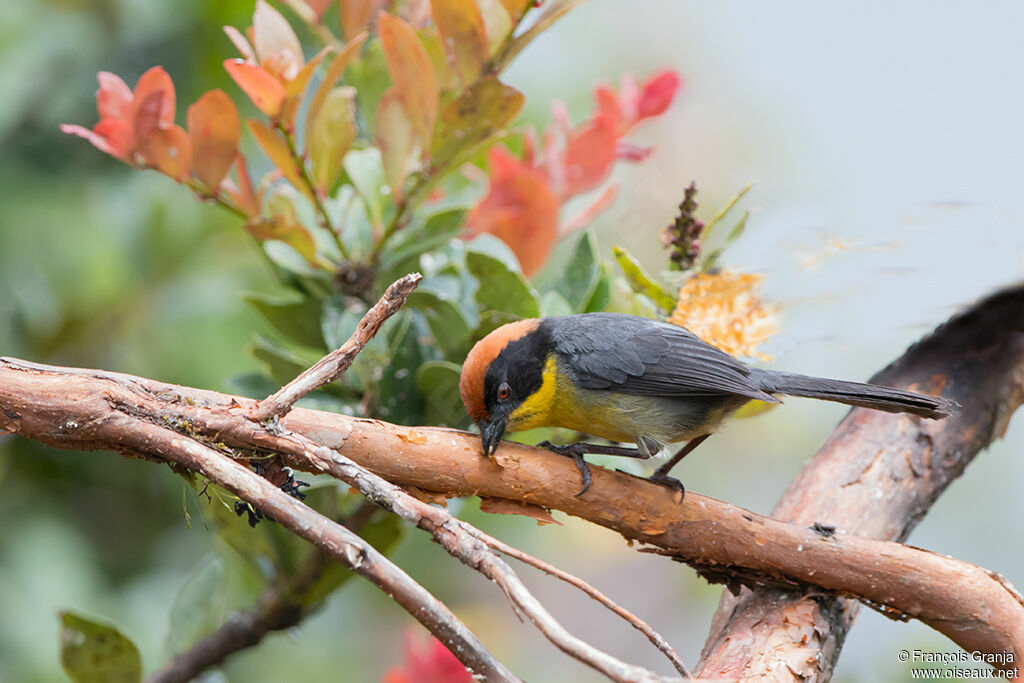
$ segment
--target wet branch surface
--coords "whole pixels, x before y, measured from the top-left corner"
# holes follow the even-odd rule
[[[245,497],[258,498],[262,509],[283,524],[293,505],[309,510],[248,469],[198,442],[205,437],[238,448],[261,448],[285,454],[289,467],[312,472],[328,471],[347,481],[379,486],[359,471],[364,467],[389,482],[446,495],[481,495],[558,509],[616,531],[650,549],[688,563],[710,579],[783,597],[785,617],[812,623],[832,645],[811,643],[810,657],[826,679],[850,617],[848,596],[930,624],[968,651],[1024,655],[1024,601],[1002,577],[966,562],[865,535],[902,539],[943,489],[978,451],[1000,434],[1022,397],[1024,346],[1020,332],[1024,292],[1017,288],[992,297],[936,331],[875,379],[954,397],[965,407],[959,415],[939,423],[854,409],[822,451],[852,447],[857,455],[831,471],[816,472],[813,462],[790,489],[776,513],[793,524],[766,517],[692,492],[679,504],[673,492],[636,477],[595,467],[591,491],[577,499],[578,473],[572,461],[539,449],[505,443],[492,461],[482,456],[478,437],[454,430],[400,426],[295,407],[274,430],[251,420],[252,400],[114,373],[43,366],[12,359],[0,359],[0,428],[58,447],[81,450],[108,449],[129,455],[181,462]],[[408,504],[412,518],[426,520],[438,542],[461,524],[445,511],[387,490],[388,503]],[[736,609],[719,613],[703,662],[702,675],[744,675],[708,664],[738,656],[735,646],[718,661],[711,658],[716,633],[735,645]],[[871,511],[868,522],[852,522],[841,515],[846,490],[882,495],[882,512]],[[336,545],[297,524],[294,530],[329,551]],[[201,458],[209,456],[224,471],[206,472]],[[172,431],[169,425],[188,425],[189,438]],[[803,601],[792,602],[795,590],[804,591]],[[886,481],[894,472],[903,475],[891,484]],[[494,577],[505,570],[491,563]],[[836,509],[813,508],[824,503]]]

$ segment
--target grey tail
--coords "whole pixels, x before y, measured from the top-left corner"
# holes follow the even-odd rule
[[[954,413],[959,404],[948,399],[877,385],[813,377],[797,374],[755,369],[750,378],[765,392],[820,399],[894,413],[909,413],[932,419],[941,419]]]

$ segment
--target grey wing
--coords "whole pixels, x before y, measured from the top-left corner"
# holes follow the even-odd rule
[[[586,389],[609,389],[629,394],[671,396],[690,396],[732,394],[778,402],[752,381],[750,368],[731,356],[704,342],[684,328],[631,315],[604,313],[560,317],[550,329],[554,350],[576,375],[576,383]]]

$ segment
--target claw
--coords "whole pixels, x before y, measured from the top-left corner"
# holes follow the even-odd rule
[[[679,503],[685,496],[685,487],[681,481],[660,471],[655,471],[648,479],[648,480],[666,487],[672,490],[679,492]]]
[[[553,452],[573,459],[581,475],[582,485],[582,489],[574,496],[578,497],[581,496],[589,489],[592,477],[590,467],[583,457],[585,451],[580,448],[579,444],[557,445],[546,440],[539,443],[538,447],[545,448]]]

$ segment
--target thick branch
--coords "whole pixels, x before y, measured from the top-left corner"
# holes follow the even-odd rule
[[[453,430],[402,427],[376,421],[296,408],[282,422],[283,427],[340,453],[393,482],[452,495],[482,495],[516,500],[561,510],[615,530],[687,562],[716,579],[767,585],[811,585],[828,592],[866,599],[930,623],[969,651],[1024,653],[1024,605],[1007,584],[979,567],[902,545],[844,535],[829,536],[801,526],[782,523],[692,492],[678,505],[672,492],[639,478],[595,467],[591,491],[577,498],[578,472],[571,461],[541,449],[505,444],[493,461],[482,456],[478,437]],[[160,421],[185,420],[195,431],[213,434],[230,445],[255,446],[281,452],[296,452],[286,436],[275,436],[246,419],[251,400],[184,388],[123,375],[37,366],[9,359],[0,361],[0,427],[64,448],[111,448],[110,440],[94,437],[87,425],[103,413],[102,406],[86,406],[84,401],[102,396],[119,411],[136,411]],[[912,417],[884,415],[903,429],[941,430],[940,423],[919,424]],[[295,454],[289,463],[296,468],[320,472],[324,465]],[[951,454],[933,448],[930,457],[941,460]]]
[[[1024,286],[994,294],[964,312],[909,349],[901,358],[872,378],[874,383],[939,391],[963,404],[960,413],[939,423],[893,422],[874,412],[854,408],[784,494],[772,516],[798,524],[828,523],[848,534],[903,541],[949,483],[959,476],[978,452],[1003,433],[1024,392]],[[771,677],[778,680],[828,680],[859,605],[847,599],[827,598],[804,591],[744,590],[737,596],[724,594],[703,654],[700,673],[707,677]],[[934,619],[928,623],[949,636],[955,628],[970,634],[977,627]],[[955,598],[960,585],[953,575],[944,591]],[[981,622],[989,619],[981,605],[974,617]],[[979,643],[980,633],[970,639]]]
[[[109,384],[99,380],[105,386],[97,392],[95,388],[66,386],[50,388],[50,403],[37,412],[27,412],[24,400],[31,397],[20,392],[18,386],[4,387],[0,401],[0,430],[19,432],[41,427],[65,435],[62,442],[83,438],[88,448],[99,446],[130,455],[142,454],[176,463],[201,474],[249,503],[297,535],[322,549],[350,569],[375,584],[434,634],[474,672],[488,680],[503,681],[517,680],[479,641],[448,608],[360,537],[344,527],[324,517],[234,460],[205,445],[138,416],[142,412],[124,404],[125,411],[112,411]],[[8,389],[13,389],[16,395],[11,398]]]

